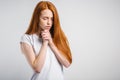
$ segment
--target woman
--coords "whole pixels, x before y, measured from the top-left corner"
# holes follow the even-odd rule
[[[33,77],[32,75],[31,80],[64,80],[63,73],[63,66],[67,67],[65,68],[69,67],[72,62],[72,58],[71,53],[66,36],[65,37],[64,33],[61,28],[60,25],[59,19],[57,11],[55,7],[51,2],[47,1],[42,1],[38,3],[34,11],[29,27],[25,34],[22,37],[20,42],[21,44],[21,49],[26,58],[28,62],[32,68],[34,72]]]

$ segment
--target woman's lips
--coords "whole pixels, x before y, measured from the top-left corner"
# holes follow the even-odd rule
[[[50,29],[51,26],[46,26],[45,29]]]

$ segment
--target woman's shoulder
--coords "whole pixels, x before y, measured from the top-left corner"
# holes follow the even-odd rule
[[[27,38],[32,39],[30,38],[36,37],[36,34],[24,34],[20,37],[23,38]]]
[[[24,34],[20,37],[31,37],[33,35],[31,34]]]
[[[33,34],[23,34],[21,37],[20,42],[25,42],[31,44],[33,40]]]
[[[38,39],[39,37],[35,34],[23,34],[21,37],[21,39],[25,39],[29,40]]]

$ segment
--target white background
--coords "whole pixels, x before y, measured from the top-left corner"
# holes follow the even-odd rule
[[[120,80],[120,0],[52,0],[50,1],[54,3],[57,8],[59,15],[62,28],[67,36],[69,40],[73,58],[73,62],[71,66],[72,67],[70,67],[64,71],[65,76],[65,80]],[[21,52],[19,43],[21,35],[25,32],[28,27],[33,11],[36,5],[39,1],[40,0],[0,0],[0,80],[28,80],[32,74],[32,71],[27,62],[24,56]]]

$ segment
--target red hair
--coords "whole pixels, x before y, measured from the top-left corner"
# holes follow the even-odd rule
[[[62,53],[71,64],[72,62],[72,58],[70,49],[67,38],[66,37],[64,33],[61,28],[59,18],[56,7],[50,2],[48,1],[42,1],[40,2],[39,2],[35,8],[35,10],[34,10],[32,18],[28,29],[26,32],[26,34],[33,34],[37,32],[38,32],[39,28],[39,18],[41,11],[42,11],[46,9],[48,9],[52,11],[53,15],[53,24],[50,30],[51,36],[52,34],[53,41],[56,46]]]

